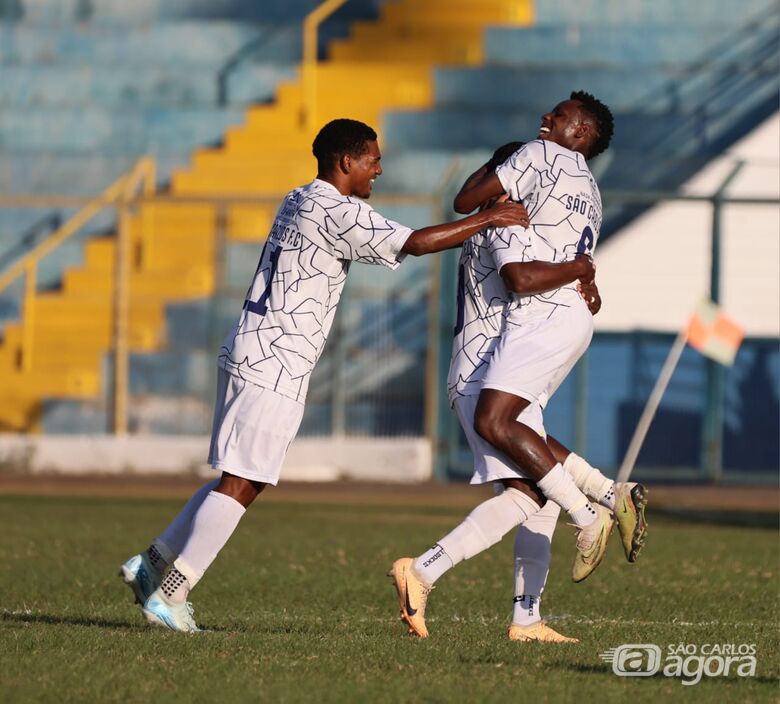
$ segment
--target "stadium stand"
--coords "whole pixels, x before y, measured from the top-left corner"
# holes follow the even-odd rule
[[[147,151],[153,152],[164,181],[158,202],[144,203],[132,221],[133,239],[143,252],[131,277],[131,392],[147,404],[137,412],[135,428],[171,433],[207,430],[213,349],[238,308],[243,290],[213,297],[221,279],[228,288],[244,287],[256,263],[256,251],[282,192],[311,178],[310,142],[316,126],[345,113],[379,127],[387,168],[376,193],[437,194],[454,159],[461,159],[461,175],[503,141],[535,135],[541,113],[574,88],[589,89],[615,108],[619,125],[613,149],[594,166],[603,188],[672,189],[777,108],[778,12],[767,0],[717,1],[680,6],[678,2],[528,0],[522,2],[447,0],[348,3],[322,27],[316,82],[316,116],[305,124],[299,23],[317,0],[268,0],[262,3],[146,0],[129,4],[120,0],[19,0],[5,5],[10,20],[0,27],[4,82],[0,82],[0,186],[6,191],[94,195]],[[0,352],[0,427],[19,430],[98,431],[105,429],[112,269],[116,242],[110,232],[60,254],[39,279],[57,287],[37,294],[34,371],[25,376],[17,370],[24,320],[6,324]],[[350,350],[349,378],[340,380],[350,395],[349,428],[362,432],[421,433],[427,288],[415,285],[428,271],[416,262],[392,282],[355,268],[351,285],[366,300],[344,317],[343,345]],[[313,380],[304,433],[332,428],[329,404],[338,350],[329,346]],[[211,203],[171,203],[168,197],[237,197],[267,198],[267,204],[232,204],[220,215],[227,238],[223,256],[217,241],[217,208]],[[381,210],[415,226],[432,220],[430,207],[393,205]],[[0,215],[2,231],[23,232],[42,214],[10,210]],[[371,331],[379,329],[395,348],[391,363],[372,354]],[[642,211],[623,207],[609,210],[606,236]],[[382,415],[364,399],[383,392]],[[414,397],[399,397],[400,388],[414,388]]]
[[[36,2],[24,5],[23,19],[5,30],[13,35],[13,57],[40,57],[35,47],[58,47],[67,55],[71,48],[89,68],[73,69],[55,55],[52,67],[40,68],[36,89],[9,90],[7,96],[22,103],[17,116],[12,108],[0,118],[2,141],[21,151],[19,170],[48,177],[51,167],[31,168],[31,152],[40,152],[44,161],[67,148],[77,153],[71,163],[76,171],[86,165],[80,157],[86,153],[115,169],[125,168],[141,149],[160,150],[165,166],[174,165],[188,145],[213,141],[228,123],[241,122],[234,108],[203,105],[209,94],[189,78],[200,68],[193,60],[204,61],[222,51],[227,62],[247,36],[247,28],[235,24],[189,23],[146,27],[145,22],[168,19],[189,6],[192,15],[210,12],[204,3],[141,3],[131,9],[119,2],[67,3]],[[464,45],[463,54],[479,43],[479,30],[467,29],[454,38],[440,34],[438,43],[411,38],[406,45],[426,48],[430,56],[391,62],[363,42],[364,60],[331,60],[317,68],[317,121],[302,126],[303,88],[300,79],[278,83],[273,104],[252,106],[246,111],[244,124],[226,130],[220,146],[195,150],[188,168],[174,169],[166,193],[175,196],[269,196],[268,206],[231,206],[227,213],[227,232],[237,240],[258,240],[266,230],[280,194],[311,177],[310,141],[319,124],[340,115],[348,104],[352,116],[378,126],[387,108],[430,106],[432,63],[460,60],[450,54],[453,45]],[[0,355],[7,381],[3,386],[8,428],[29,429],[40,425],[42,398],[103,396],[101,358],[110,343],[112,274],[116,242],[109,235],[86,242],[83,265],[64,269],[60,289],[37,295],[33,336],[37,343],[32,369],[17,369],[25,333],[22,323],[6,323]],[[132,237],[138,257],[130,276],[131,348],[148,352],[165,344],[164,305],[179,300],[203,298],[213,293],[216,231],[213,205],[145,203],[131,222]],[[433,22],[446,3],[430,3],[422,11],[410,1],[388,7],[380,20],[389,35],[402,36],[410,22]],[[506,3],[491,0],[475,12],[464,1],[453,7],[452,18],[461,15],[461,24],[480,26],[518,19],[516,8],[508,12]],[[312,8],[313,3],[272,3],[262,11],[264,21],[273,16],[299,27],[301,12]],[[69,22],[75,34],[86,24],[87,42],[73,41],[51,25]],[[112,79],[110,64],[131,57],[140,60]],[[44,97],[52,102],[25,122],[29,105]],[[22,64],[15,82],[21,85],[36,72]],[[61,80],[72,83],[70,89],[47,90]],[[152,51],[158,44],[168,47],[160,60]],[[62,335],[65,329],[73,330],[77,321],[81,335]],[[354,101],[355,85],[361,85],[359,105]],[[45,33],[57,34],[57,42],[48,43]],[[187,79],[175,80],[175,66]],[[74,173],[70,183],[85,185]],[[525,12],[525,22],[531,5],[520,3]],[[47,190],[28,181],[31,190]],[[19,187],[13,168],[9,178]],[[351,40],[339,49],[349,51]]]

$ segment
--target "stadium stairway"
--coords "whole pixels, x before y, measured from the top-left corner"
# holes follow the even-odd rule
[[[382,130],[384,114],[391,109],[419,109],[432,106],[434,65],[478,64],[483,58],[482,35],[486,25],[524,25],[531,20],[531,1],[487,0],[476,6],[466,0],[432,0],[424,4],[403,0],[382,7],[377,23],[356,23],[349,39],[331,42],[330,58],[316,66],[316,117],[303,121],[304,87],[300,78],[278,84],[272,104],[251,106],[246,112],[244,124],[228,128],[219,146],[196,149],[189,167],[176,170],[158,202],[143,202],[130,220],[129,231],[134,257],[129,279],[129,335],[131,352],[140,353],[164,349],[167,343],[165,308],[174,302],[209,298],[215,290],[216,207],[204,201],[215,196],[268,197],[268,205],[234,205],[227,207],[225,230],[234,242],[258,242],[266,233],[281,193],[312,178],[311,141],[320,124],[347,113]],[[44,399],[92,399],[105,397],[103,359],[111,344],[113,275],[117,239],[110,234],[85,243],[83,264],[66,268],[57,289],[37,292],[32,336],[36,343],[23,369],[25,320],[6,324],[0,349],[0,429],[33,430],[41,428]],[[57,77],[76,82],[75,101],[110,102],[129,94],[139,96],[139,102],[159,99],[169,74],[141,78],[132,72],[119,73],[115,84],[98,73],[83,81],[65,65],[46,77],[35,91],[18,90],[37,69],[21,67],[13,78],[15,86],[0,94],[28,106],[52,92],[66,103],[70,95],[56,92]],[[54,133],[55,147],[65,147],[74,134],[77,145],[96,152],[125,144],[129,153],[148,138],[149,131],[135,129],[138,121],[145,122],[144,109],[125,117],[83,113],[83,130],[77,113],[66,106],[60,116],[63,126]],[[0,120],[0,138],[31,148],[53,144],[36,142],[47,130],[34,124],[26,130],[20,116],[30,113],[20,108],[18,118],[12,113]],[[107,0],[97,1],[89,18],[100,33],[121,17],[128,4]],[[39,0],[24,3],[36,18],[51,21],[58,12],[78,12],[80,5]],[[207,142],[196,129],[185,129],[186,139],[173,135],[179,120],[155,122],[160,113],[157,109],[150,121],[160,129],[160,145],[169,137],[181,147],[188,138]],[[196,83],[185,80],[164,97],[205,99]],[[132,11],[157,17],[172,11],[178,3],[144,2]],[[111,43],[95,38],[78,49],[91,56],[110,50]],[[35,54],[35,46],[47,41],[34,33],[16,46],[16,50]],[[171,360],[158,354],[163,369]],[[187,203],[170,202],[180,196],[190,199]],[[282,1],[270,3],[278,10]]]

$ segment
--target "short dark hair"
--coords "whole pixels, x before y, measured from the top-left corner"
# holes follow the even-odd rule
[[[498,148],[486,165],[488,171],[492,171],[507,160],[511,156],[523,146],[525,145],[525,142],[519,141],[514,141],[505,144]]]
[[[587,158],[592,158],[606,150],[609,146],[614,130],[614,121],[613,116],[609,108],[603,103],[591,94],[584,91],[576,91],[571,93],[570,99],[578,101],[582,104],[582,110],[596,123],[597,134],[590,146],[590,152]]]
[[[312,145],[312,152],[317,160],[319,172],[329,171],[343,154],[349,154],[357,157],[368,151],[367,142],[377,140],[377,134],[372,128],[362,122],[350,119],[343,118],[332,121],[323,126],[315,138]]]

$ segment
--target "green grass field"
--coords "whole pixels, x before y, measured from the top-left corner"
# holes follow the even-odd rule
[[[625,564],[618,541],[614,539],[604,564],[585,582],[576,586],[568,578],[573,548],[572,530],[561,522],[554,545],[554,559],[543,608],[555,627],[582,640],[578,645],[518,644],[505,638],[512,597],[511,539],[454,569],[440,581],[429,602],[428,621],[432,636],[423,642],[408,636],[397,617],[396,596],[385,574],[394,557],[418,553],[455,525],[467,513],[462,506],[424,506],[396,503],[393,497],[377,505],[347,498],[341,503],[258,501],[193,595],[198,622],[213,632],[189,637],[149,628],[115,573],[122,560],[146,546],[181,504],[179,500],[0,496],[0,700],[7,702],[48,701],[143,701],[406,702],[651,701],[766,702],[778,700],[779,646],[777,531],[757,528],[738,528],[682,522],[652,515],[648,546],[637,565]],[[755,677],[704,677],[698,685],[686,686],[676,677],[619,678],[598,653],[625,643],[652,643],[662,647],[679,644],[756,644],[758,665]]]

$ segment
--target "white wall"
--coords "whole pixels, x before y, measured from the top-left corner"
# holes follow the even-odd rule
[[[712,209],[710,205],[677,201],[656,206],[604,243],[596,252],[597,280],[603,301],[602,310],[595,319],[596,331],[621,331],[637,329],[676,331],[684,324],[696,302],[709,291]],[[723,245],[721,265],[721,302],[728,313],[744,326],[748,336],[780,336],[780,209],[777,205],[761,206],[724,205],[722,221]],[[716,191],[738,159],[748,162],[726,192],[729,196],[780,198],[780,113],[777,113],[685,184],[682,190],[686,194],[711,195]]]
[[[176,473],[191,473],[212,477],[216,474],[206,463],[209,441],[208,436],[169,436],[135,435],[115,437],[108,435],[0,435],[0,468],[29,473],[100,474],[167,472]],[[303,437],[293,440],[281,473],[281,481],[331,481],[341,479],[404,483],[430,480],[432,475],[432,460],[430,443],[426,438]]]

